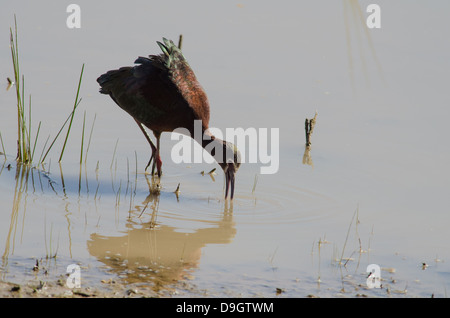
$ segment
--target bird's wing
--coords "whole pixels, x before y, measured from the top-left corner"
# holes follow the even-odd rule
[[[123,67],[117,70],[111,70],[100,76],[97,80],[101,87],[100,93],[109,94],[118,105],[136,119],[149,127],[168,120],[170,116],[177,117],[181,114],[193,113],[193,119],[201,119],[206,128],[209,123],[209,104],[205,93],[196,78],[192,70],[178,47],[171,41],[163,39],[164,43],[158,42],[163,54],[137,58],[134,67]],[[176,118],[172,118],[171,126],[175,125]],[[160,127],[160,129],[169,130],[171,127]]]
[[[149,60],[151,60],[154,66],[167,71],[168,78],[176,87],[187,103],[192,109],[197,119],[201,119],[205,127],[208,127],[210,115],[209,104],[207,96],[197,79],[193,71],[179,48],[170,40],[163,38],[163,42],[157,42],[163,53],[160,55],[153,55],[149,56]],[[135,62],[143,62],[142,57]]]
[[[122,67],[117,70],[111,70],[100,76],[97,80],[101,87],[100,92],[104,94],[108,94],[120,107],[129,113],[132,117],[148,126],[152,126],[160,123],[178,108],[180,107],[180,101],[183,101],[182,97],[173,83],[169,79],[166,71],[155,66],[150,59],[144,58],[138,58],[139,65],[132,67]]]

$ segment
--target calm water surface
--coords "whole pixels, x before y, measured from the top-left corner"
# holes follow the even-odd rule
[[[450,159],[448,74],[450,70],[446,13],[450,8],[448,1],[377,1],[381,9],[381,29],[365,28],[367,1],[329,1],[319,3],[312,1],[278,4],[271,1],[256,1],[213,3],[207,1],[181,2],[132,2],[77,1],[81,8],[81,29],[66,28],[66,3],[24,1],[3,3],[0,15],[0,74],[5,87],[0,90],[1,107],[0,128],[6,153],[0,160],[0,247],[2,251],[0,280],[22,284],[37,277],[31,268],[40,259],[48,269],[47,280],[65,275],[67,265],[74,263],[81,265],[82,286],[103,289],[109,279],[142,289],[148,288],[162,296],[174,296],[353,297],[361,294],[378,297],[446,297],[450,286],[449,219]],[[167,133],[162,138],[163,177],[160,190],[156,192],[150,176],[143,173],[151,149],[130,117],[105,96],[98,93],[97,76],[110,69],[132,64],[136,57],[160,52],[156,43],[162,36],[176,40],[183,33],[183,52],[207,92],[211,105],[211,126],[224,130],[228,127],[279,128],[279,171],[271,175],[260,174],[261,164],[243,164],[237,174],[236,197],[232,206],[223,200],[224,179],[221,170],[214,177],[202,173],[219,167],[215,164],[173,164],[170,155],[174,142]],[[85,63],[80,102],[62,164],[58,163],[63,138],[59,138],[43,166],[27,168],[15,164],[17,120],[15,89],[6,90],[6,77],[13,77],[9,43],[9,30],[17,16],[21,72],[25,75],[25,95],[32,98],[32,136],[42,121],[36,153],[41,153],[48,135],[52,140],[73,107],[81,67]],[[312,139],[309,164],[305,164],[305,118],[312,118],[317,110],[318,116]],[[367,265],[380,265],[383,289],[366,289]],[[84,112],[86,116],[84,153],[92,129],[91,143],[83,165],[79,163]],[[180,194],[173,193],[180,183]]]

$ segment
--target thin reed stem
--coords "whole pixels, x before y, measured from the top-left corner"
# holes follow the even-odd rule
[[[119,140],[120,139],[117,139],[114,150],[112,160],[111,162],[110,169],[112,169],[114,162],[115,155],[116,153],[117,147]]]
[[[94,126],[96,119],[97,114],[95,114],[93,122],[91,127],[90,134],[87,147],[85,157],[85,164],[87,160],[87,158],[88,152],[90,148],[91,140],[93,132]]]
[[[25,133],[25,119],[23,102],[24,98],[24,76],[22,76],[22,85],[20,80],[21,78],[20,74],[19,61],[18,36],[18,32],[16,16],[14,16],[14,33],[12,28],[10,28],[10,43],[13,66],[16,91],[17,105],[17,133],[18,131],[17,139],[17,155],[16,160],[21,163],[25,163],[28,162],[28,153],[26,147],[28,143],[25,139],[26,134]]]
[[[83,63],[81,71],[79,80],[78,85],[77,91],[74,103],[73,111],[71,115],[70,120],[69,126],[67,132],[63,146],[59,160],[59,162],[61,162],[64,152],[67,142],[70,132],[74,116],[75,112],[75,111],[81,100],[78,99],[81,85],[82,78],[84,70],[84,66],[85,64]]]
[[[86,112],[85,110],[84,114],[82,130],[81,142],[80,159],[80,165],[82,164],[83,154],[84,138],[85,124],[86,116]]]
[[[34,144],[33,150],[31,156],[31,162],[33,161],[35,150],[37,142],[38,137],[39,135],[41,124],[41,122],[39,122],[37,131]]]
[[[44,162],[49,152],[59,136],[65,126],[69,120],[72,116],[75,110],[72,110],[72,111],[69,115],[66,120],[63,124],[55,137],[49,147],[45,153],[41,161],[41,158],[39,162],[40,163]],[[43,150],[44,151],[45,149],[45,145]]]
[[[6,160],[7,158],[5,150],[3,141],[2,136],[0,131],[0,139],[3,151],[3,154],[5,158]]]

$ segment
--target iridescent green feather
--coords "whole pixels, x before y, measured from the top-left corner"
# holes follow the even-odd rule
[[[164,54],[165,58],[164,60],[165,62],[165,66],[169,69],[173,68],[171,67],[176,67],[176,63],[178,62],[182,62],[187,63],[180,49],[174,44],[172,40],[169,40],[165,38],[163,38],[163,43],[157,41],[157,43],[161,49]]]

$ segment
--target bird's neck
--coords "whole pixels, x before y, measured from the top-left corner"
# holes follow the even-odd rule
[[[227,162],[233,162],[234,154],[233,149],[227,145],[227,144],[224,140],[220,139],[209,133],[209,131],[205,131],[203,140],[202,141],[202,147],[216,160],[219,165],[223,167]]]
[[[190,137],[194,139],[198,143],[221,165],[227,161],[227,157],[233,159],[233,155],[232,148],[228,147],[225,141],[215,136],[203,125],[194,124],[193,127],[189,127],[185,132],[190,134]]]
[[[221,146],[223,145],[223,141],[210,133],[209,130],[202,129],[202,139],[201,143],[200,143],[205,150],[213,156],[214,156],[214,152],[213,154],[212,151],[215,147]]]

